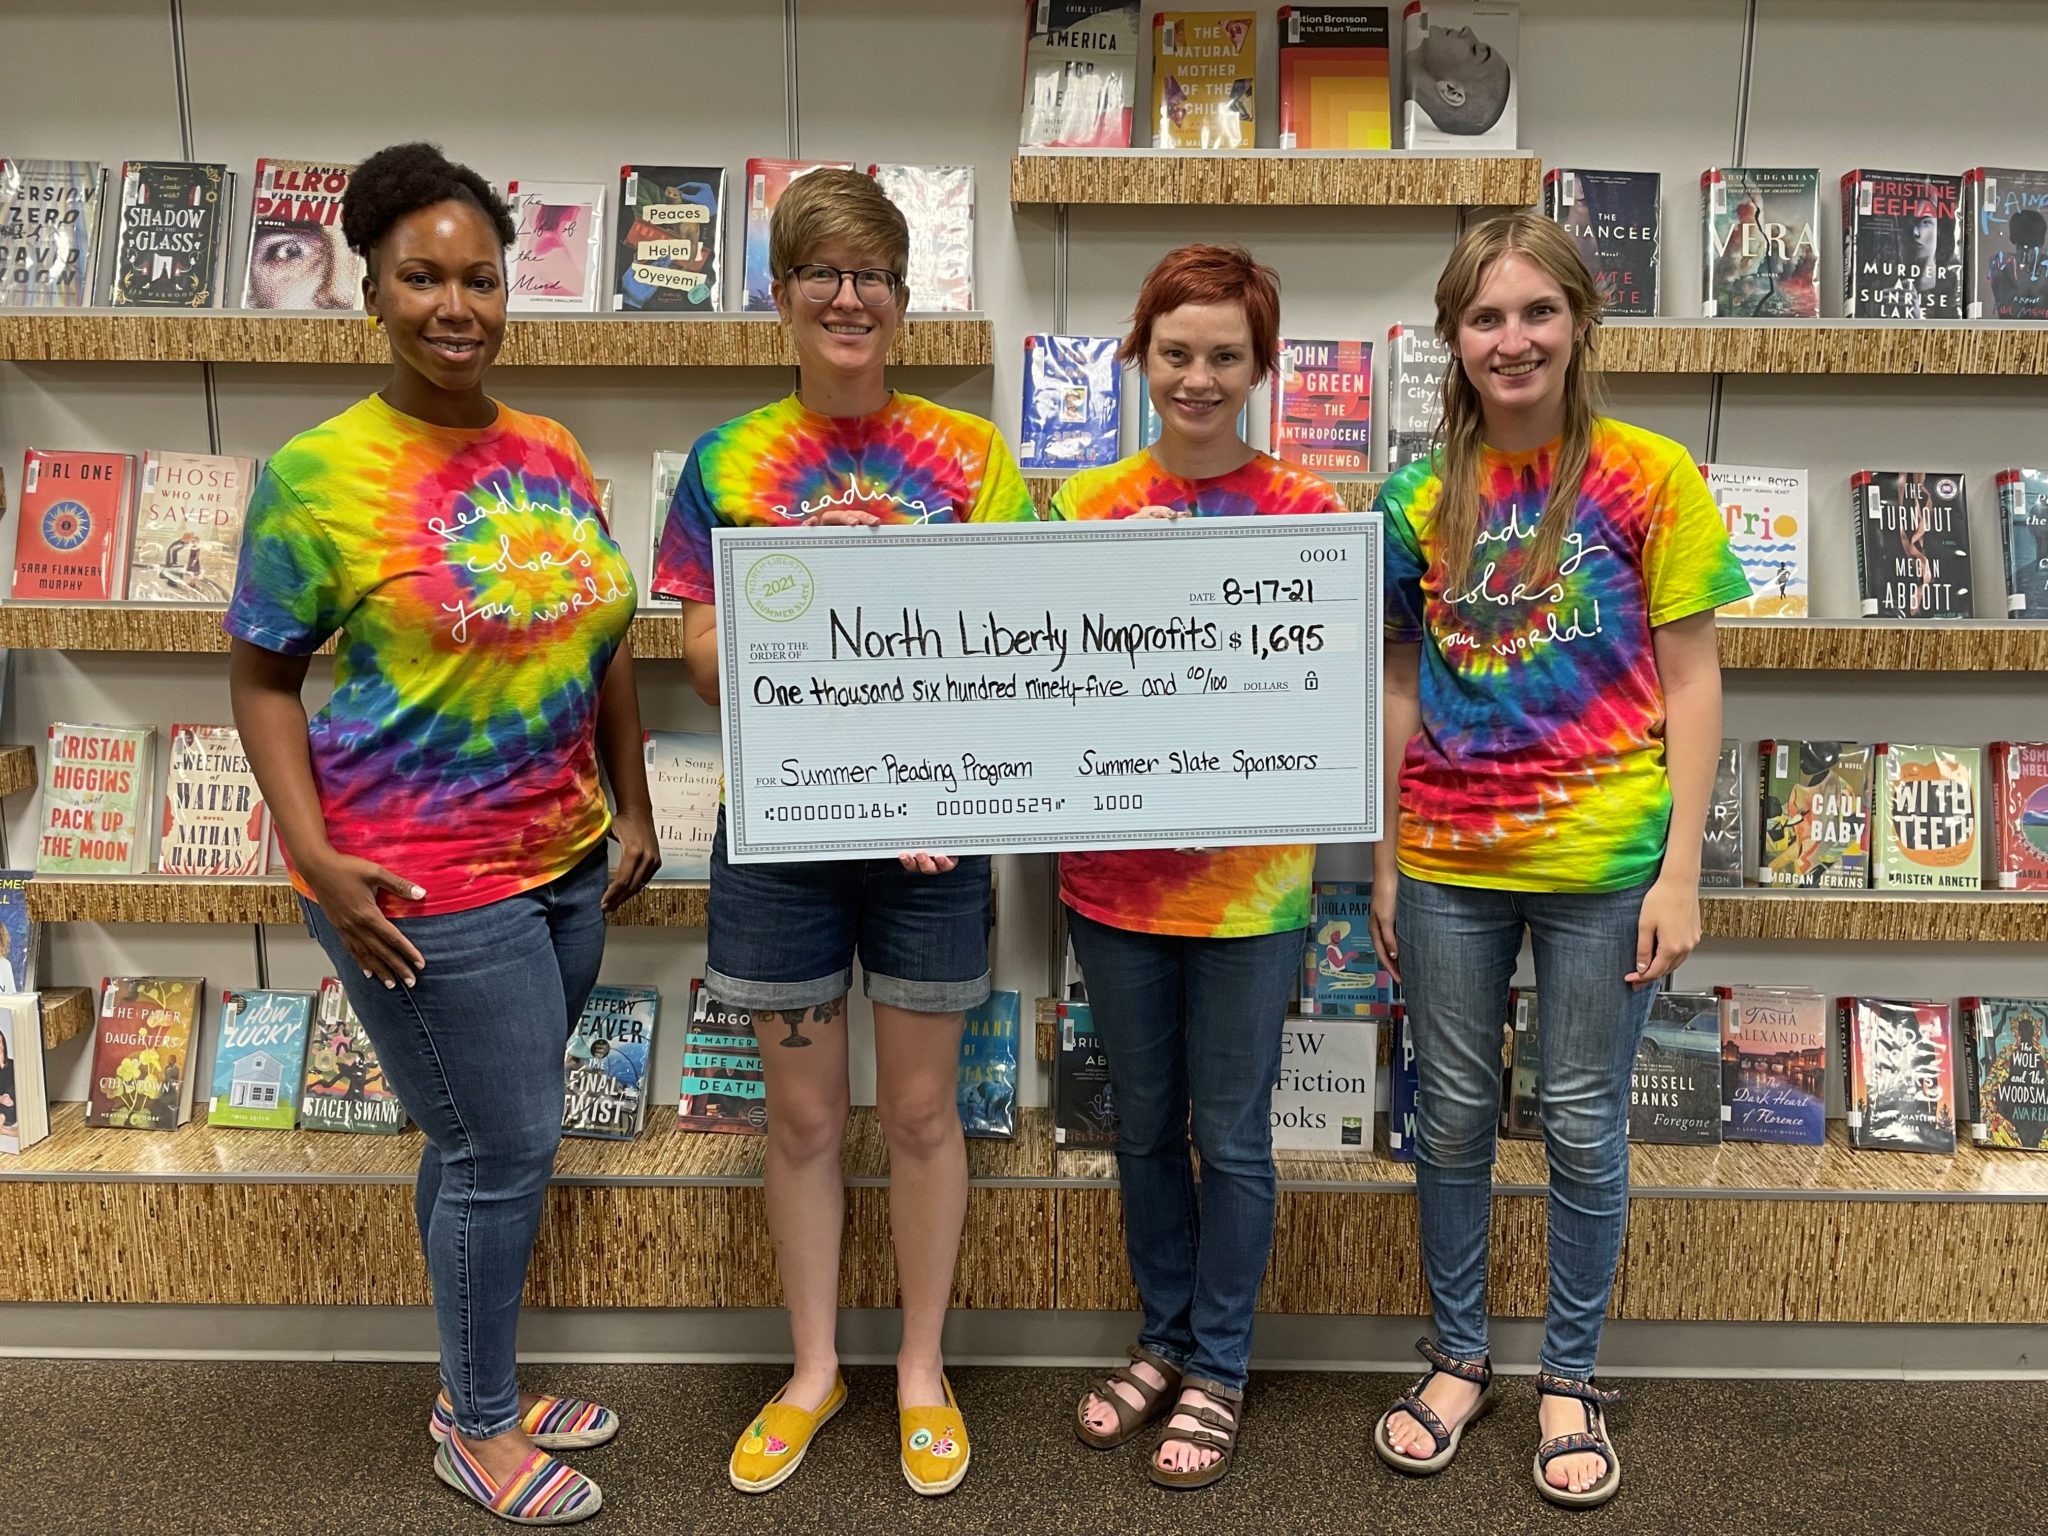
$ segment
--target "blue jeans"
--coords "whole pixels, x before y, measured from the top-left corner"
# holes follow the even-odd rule
[[[1493,1165],[1502,1086],[1502,1050],[1511,979],[1526,926],[1533,944],[1538,999],[1541,1115],[1550,1170],[1548,1209],[1549,1287],[1541,1368],[1578,1381],[1592,1377],[1624,1231],[1628,1191],[1627,1125],[1631,1064],[1657,988],[1634,988],[1622,978],[1635,967],[1638,917],[1648,884],[1608,893],[1517,892],[1434,884],[1403,875],[1399,882],[1396,929],[1409,1018],[1418,1055],[1417,1170],[1423,1255],[1441,1347],[1455,1358],[1478,1360],[1488,1354],[1487,1286]]]
[[[1269,1108],[1279,1069],[1286,1006],[1302,963],[1304,930],[1223,940],[1164,936],[1113,928],[1068,909],[1070,932],[1105,1051],[1119,1126],[1118,1159],[1129,1263],[1142,1304],[1141,1344],[1194,1376],[1241,1391],[1247,1379],[1255,1302],[1271,1251],[1277,1194]],[[1190,1131],[1202,1164],[1199,1192],[1189,1158]]]
[[[428,1137],[416,1184],[416,1215],[431,1282],[439,1337],[441,1376],[460,1432],[471,1439],[496,1436],[519,1423],[515,1336],[523,1287],[562,1128],[565,1044],[597,978],[606,936],[600,901],[609,876],[602,843],[582,863],[550,884],[470,910],[394,921],[427,961],[414,986],[389,988],[363,974],[316,903],[302,901],[309,928],[329,956],[402,1104]]]

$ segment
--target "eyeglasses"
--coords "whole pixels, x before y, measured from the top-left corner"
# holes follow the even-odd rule
[[[862,304],[871,307],[882,307],[891,302],[903,281],[901,275],[886,269],[849,270],[816,263],[793,267],[788,275],[794,279],[798,290],[806,299],[821,304],[834,302],[840,292],[843,280],[852,278],[856,296]]]

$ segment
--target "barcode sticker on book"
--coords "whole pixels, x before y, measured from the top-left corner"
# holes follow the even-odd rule
[[[1164,21],[1161,26],[1161,52],[1168,57],[1177,54],[1177,43],[1176,34],[1178,23],[1171,21]]]
[[[1780,744],[1776,749],[1774,767],[1774,773],[1780,777],[1789,774],[1789,744]]]
[[[142,478],[142,490],[145,494],[152,492],[155,488],[159,463],[154,457],[146,458]]]
[[[1874,483],[1866,486],[1867,519],[1878,520],[1881,516],[1880,492]]]
[[[765,211],[765,175],[758,174],[751,178],[750,193],[750,208],[757,213]]]
[[[40,460],[32,457],[26,465],[24,477],[24,493],[33,493],[37,489],[40,471]]]
[[[1575,173],[1569,170],[1560,172],[1560,195],[1562,207],[1570,208],[1576,205],[1576,182]]]
[[[625,201],[627,206],[637,208],[639,197],[639,174],[635,172],[627,176],[625,184],[626,190]]]
[[[1872,216],[1874,211],[1875,182],[1870,180],[1859,180],[1857,194],[1857,213],[1861,216]]]
[[[1719,173],[1710,172],[1708,180],[1708,192],[1709,212],[1718,215],[1726,212],[1726,197],[1724,180]]]
[[[1301,33],[1299,13],[1291,10],[1287,14],[1288,34],[1287,41],[1291,44],[1299,44],[1301,40]]]

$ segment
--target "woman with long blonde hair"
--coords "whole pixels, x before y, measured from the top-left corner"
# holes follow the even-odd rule
[[[1620,1464],[1602,1412],[1617,1397],[1592,1379],[1626,1214],[1629,1070],[1657,985],[1699,941],[1699,857],[1722,725],[1714,608],[1749,591],[1701,474],[1685,446],[1598,414],[1598,292],[1568,237],[1552,222],[1523,212],[1482,223],[1459,240],[1436,287],[1436,332],[1451,350],[1438,447],[1385,484],[1387,839],[1376,846],[1372,925],[1379,952],[1404,983],[1419,1065],[1417,1173],[1424,1261],[1438,1336],[1419,1345],[1430,1370],[1376,1425],[1375,1451],[1404,1473],[1441,1471],[1490,1397],[1486,1279],[1501,1040],[1511,979],[1525,932],[1532,939],[1539,1006],[1541,1112],[1549,1167],[1549,1297],[1537,1383],[1540,1424],[1534,1485],[1555,1504],[1601,1504],[1620,1487]]]

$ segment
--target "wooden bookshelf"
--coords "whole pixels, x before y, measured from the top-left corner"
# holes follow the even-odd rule
[[[1347,510],[1355,512],[1370,511],[1384,481],[1383,475],[1366,478],[1331,479],[1330,483]],[[1063,475],[1027,475],[1023,479],[1041,518],[1049,512],[1052,499],[1067,477]]]
[[[26,746],[0,748],[0,796],[13,794],[34,788],[37,783],[37,771],[33,749]]]
[[[1700,319],[1616,319],[1600,327],[1598,346],[1603,369],[1618,374],[2029,376],[2048,376],[2048,326],[2018,322]]]
[[[295,891],[285,877],[222,879],[142,875],[91,877],[39,876],[28,881],[28,911],[34,921],[150,924],[251,924],[296,925],[303,921]],[[708,886],[701,883],[656,881],[645,888],[608,920],[617,925],[689,928],[704,928],[708,914]]]
[[[360,315],[320,315],[225,311],[139,313],[129,310],[0,311],[0,362],[329,364],[384,365],[390,361],[387,339]],[[572,367],[795,367],[797,356],[775,315],[708,314],[676,317],[594,315],[511,319],[497,365]],[[991,323],[982,315],[908,317],[900,328],[888,358],[897,367],[988,368],[995,358]]]
[[[52,1050],[90,1029],[95,1019],[93,995],[89,989],[81,987],[44,988],[39,995],[44,1049]]]
[[[1871,620],[1723,620],[1717,626],[1722,665],[1733,669],[1928,672],[2048,672],[2048,623],[1991,620],[1898,622]]]
[[[1416,152],[1202,151],[1134,150],[1025,150],[1012,159],[1010,189],[1012,205],[1108,205],[1390,207],[1528,206],[1540,198],[1543,168],[1534,154],[1481,155]]]
[[[1752,890],[1702,891],[1703,932],[1709,939],[1778,942],[1987,943],[2048,944],[2048,894],[1983,892],[1940,894],[1886,891]]]

